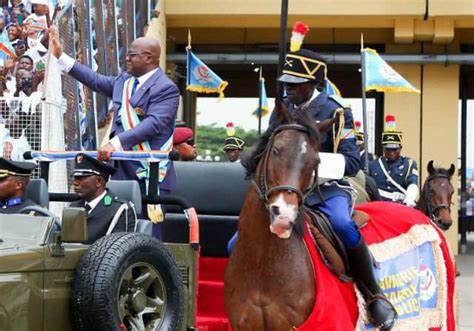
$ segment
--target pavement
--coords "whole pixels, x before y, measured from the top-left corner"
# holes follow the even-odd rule
[[[468,240],[467,249],[465,253],[459,254],[456,258],[458,269],[462,274],[456,279],[456,290],[458,298],[458,319],[457,323],[458,327],[458,331],[474,331],[474,256],[474,233],[470,233],[467,238]]]

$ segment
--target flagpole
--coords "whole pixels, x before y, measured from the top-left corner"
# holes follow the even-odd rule
[[[259,95],[258,112],[257,110],[258,118],[258,133],[260,136],[261,132],[261,125],[262,115],[263,109],[262,111],[263,86],[262,81],[263,75],[262,70],[262,66],[260,66],[259,69],[259,78],[258,82],[259,90]]]
[[[363,34],[361,34],[361,68],[362,90],[362,99],[363,119],[364,141],[365,148],[364,159],[363,161],[365,166],[365,169],[368,170],[368,160],[369,162],[368,153],[368,122],[366,102],[366,90],[365,92],[366,81],[365,57]]]
[[[288,0],[282,0],[281,5],[280,29],[279,52],[279,57],[277,77],[279,77],[282,73],[284,65],[284,61],[286,52],[286,39],[287,29],[288,7]],[[283,85],[281,82],[277,82],[277,93],[276,98],[283,99]]]

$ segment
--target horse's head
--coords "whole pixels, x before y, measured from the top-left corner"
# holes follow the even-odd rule
[[[247,173],[253,177],[253,184],[265,205],[270,216],[270,231],[281,238],[289,238],[296,223],[302,206],[307,195],[316,185],[316,173],[319,162],[318,152],[319,148],[319,133],[314,121],[306,111],[300,111],[290,116],[287,107],[281,102],[277,102],[275,110],[277,120],[262,137],[260,142],[255,151],[242,163],[247,168]]]
[[[429,175],[424,183],[419,203],[423,208],[417,208],[423,211],[428,215],[437,226],[446,231],[452,225],[451,210],[451,201],[454,189],[450,181],[455,169],[455,167],[452,163],[449,169],[437,168],[433,167],[433,159],[428,164],[427,169]]]

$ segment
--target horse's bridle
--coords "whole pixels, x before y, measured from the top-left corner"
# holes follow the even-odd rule
[[[436,206],[432,203],[432,199],[429,199],[428,204],[427,204],[429,216],[432,221],[438,224],[440,223],[440,219],[436,216],[439,210],[443,209],[447,209],[450,214],[451,210],[451,209],[450,205],[446,204],[440,204]],[[449,182],[451,178],[449,175],[443,174],[435,174],[427,177],[426,182],[428,183],[432,180],[439,178],[446,178]]]
[[[268,209],[268,201],[271,194],[280,191],[286,191],[295,193],[298,197],[299,207],[303,205],[307,197],[317,185],[317,166],[315,169],[315,178],[309,188],[304,193],[298,188],[292,185],[279,185],[269,188],[267,181],[267,172],[268,162],[272,149],[275,135],[284,130],[295,130],[309,134],[309,130],[301,124],[285,124],[277,126],[273,132],[265,149],[262,153],[263,155],[263,161],[262,170],[259,179],[259,186],[252,178],[252,183],[259,195],[260,199],[264,202],[267,209]]]

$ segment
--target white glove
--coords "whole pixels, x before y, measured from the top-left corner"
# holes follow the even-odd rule
[[[412,184],[408,186],[406,196],[403,202],[406,205],[410,207],[412,207],[416,206],[416,199],[418,195],[418,187],[416,184]]]

